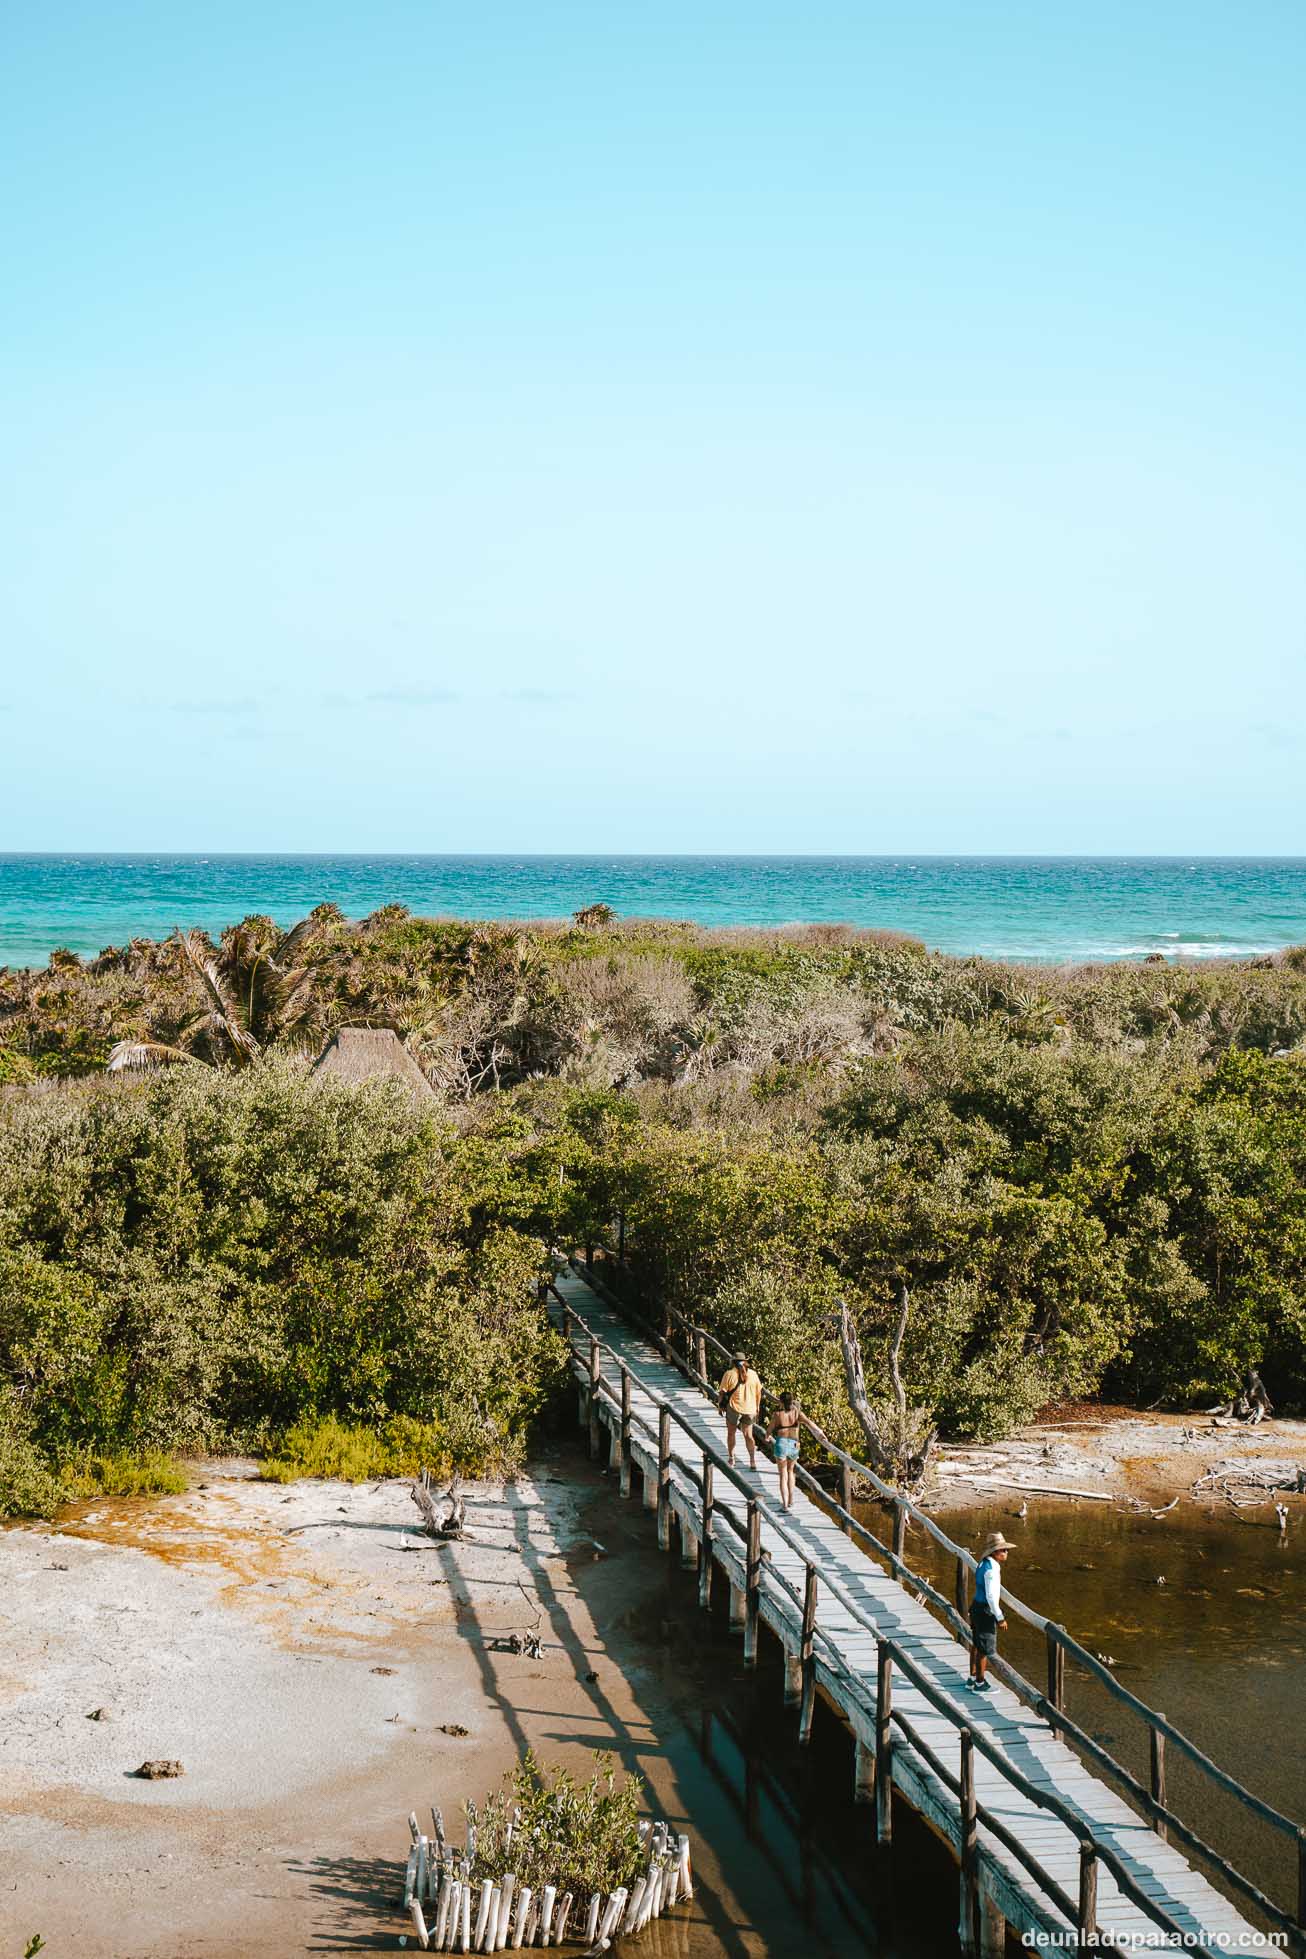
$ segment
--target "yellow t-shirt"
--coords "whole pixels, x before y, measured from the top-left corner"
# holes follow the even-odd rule
[[[760,1411],[761,1391],[760,1378],[751,1367],[742,1373],[732,1366],[723,1377],[719,1385],[720,1392],[728,1397],[727,1406],[736,1414],[756,1420]]]

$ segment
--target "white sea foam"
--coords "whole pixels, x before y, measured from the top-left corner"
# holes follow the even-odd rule
[[[1226,941],[1176,940],[1173,935],[1166,934],[1163,944],[1156,943],[1103,946],[1085,950],[1077,956],[1085,960],[1142,957],[1161,950],[1165,957],[1199,958],[1242,958],[1262,955],[1275,951],[1276,947],[1267,943],[1243,944]]]

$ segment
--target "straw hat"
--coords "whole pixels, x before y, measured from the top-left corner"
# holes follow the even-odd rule
[[[982,1555],[987,1556],[1002,1550],[1010,1550],[1017,1548],[999,1531],[990,1534],[985,1541]]]
[[[738,1367],[742,1367],[747,1365],[747,1358],[745,1353],[741,1350],[737,1350],[733,1356],[733,1363]]]

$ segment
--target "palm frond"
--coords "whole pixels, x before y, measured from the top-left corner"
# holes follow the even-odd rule
[[[248,1029],[239,999],[225,987],[215,962],[206,953],[194,934],[177,931],[176,937],[193,975],[199,982],[210,1003],[211,1025],[220,1030],[240,1061],[254,1061],[260,1053],[260,1045]]]
[[[296,955],[304,943],[321,929],[323,921],[312,912],[291,928],[276,944],[271,954],[274,964],[282,967],[287,960]]]
[[[108,1072],[156,1072],[166,1067],[182,1063],[202,1064],[196,1056],[182,1049],[161,1042],[120,1040],[111,1050],[106,1066]]]

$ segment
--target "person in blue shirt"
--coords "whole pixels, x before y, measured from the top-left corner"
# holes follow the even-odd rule
[[[987,1693],[992,1690],[986,1677],[988,1662],[997,1653],[997,1633],[1006,1626],[1001,1607],[1001,1568],[1013,1547],[1000,1531],[987,1537],[982,1556],[975,1573],[975,1591],[970,1612],[972,1639],[968,1687],[971,1691]]]

